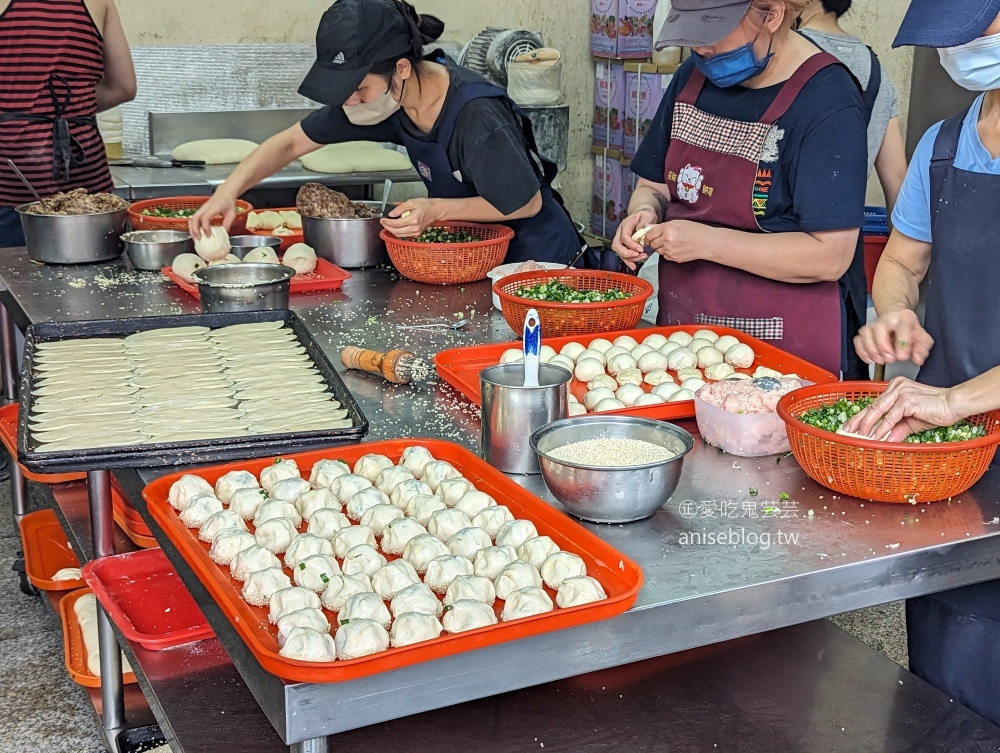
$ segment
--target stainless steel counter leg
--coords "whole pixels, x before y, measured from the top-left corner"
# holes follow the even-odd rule
[[[98,603],[98,638],[100,650],[100,664],[102,707],[102,721],[109,738],[114,739],[114,732],[123,727],[125,723],[124,698],[121,651],[110,621],[102,607]],[[88,490],[95,559],[114,554],[114,526],[111,493],[111,480],[110,471],[88,471]]]
[[[16,341],[13,322],[6,308],[0,304],[0,349],[0,372],[3,382],[3,397],[6,402],[15,402],[18,398],[18,375],[20,371],[18,364]]]
[[[28,505],[26,481],[17,462],[15,457],[11,457],[9,462],[10,464],[10,479],[14,518],[18,521],[28,513]]]
[[[327,741],[328,737],[321,737],[303,741],[290,746],[290,753],[327,753],[328,749]]]

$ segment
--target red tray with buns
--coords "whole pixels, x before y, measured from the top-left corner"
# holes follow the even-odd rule
[[[315,271],[309,274],[297,274],[291,279],[290,290],[291,294],[339,290],[345,281],[351,277],[351,273],[322,258],[317,258],[317,265]],[[164,267],[161,273],[183,290],[195,298],[201,300],[197,285],[184,280],[174,273],[172,267]]]

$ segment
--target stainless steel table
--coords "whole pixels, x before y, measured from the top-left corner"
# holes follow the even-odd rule
[[[616,619],[433,662],[363,681],[331,685],[285,684],[262,672],[168,545],[164,547],[205,608],[225,648],[284,742],[311,745],[326,735],[461,702],[805,622],[854,609],[1000,577],[1000,474],[991,473],[974,490],[950,502],[929,506],[888,506],[840,498],[808,480],[792,459],[737,460],[700,443],[686,462],[684,477],[674,499],[652,519],[627,526],[589,526],[642,565],[646,580],[634,610]],[[342,346],[405,347],[427,356],[446,347],[513,338],[503,319],[491,311],[487,283],[440,289],[397,279],[385,272],[357,272],[340,293],[293,296],[292,305],[335,360]],[[119,265],[62,269],[29,265],[23,251],[14,250],[0,260],[1,300],[12,324],[21,327],[35,321],[191,312],[197,303],[156,275],[127,272]],[[478,412],[447,386],[433,382],[397,388],[368,375],[349,373],[344,377],[373,424],[370,439],[431,436],[478,448]],[[475,319],[464,331],[445,334],[394,330],[395,323],[457,316],[458,312]],[[520,483],[554,504],[537,477],[526,477]]]

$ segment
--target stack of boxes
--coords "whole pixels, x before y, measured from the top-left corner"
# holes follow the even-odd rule
[[[653,51],[653,19],[658,0],[592,0],[591,50],[595,60],[595,81],[593,127],[594,176],[592,196],[591,230],[598,238],[611,239],[624,218],[637,179],[628,167],[646,133],[669,84],[676,66],[656,66],[649,61]]]

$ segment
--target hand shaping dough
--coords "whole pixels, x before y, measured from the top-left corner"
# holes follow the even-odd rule
[[[177,146],[172,153],[172,158],[176,160],[190,160],[203,161],[208,164],[232,164],[241,162],[259,145],[251,141],[235,139],[209,139],[190,142]]]
[[[332,174],[340,174],[356,172],[366,172],[407,170],[412,167],[408,157],[397,151],[384,148],[377,143],[369,142],[347,142],[326,146],[301,158],[301,162],[304,168],[313,172]]]
[[[228,233],[223,226],[212,226],[210,235],[203,235],[194,241],[195,250],[198,256],[208,262],[222,260],[230,253],[231,245]]]

